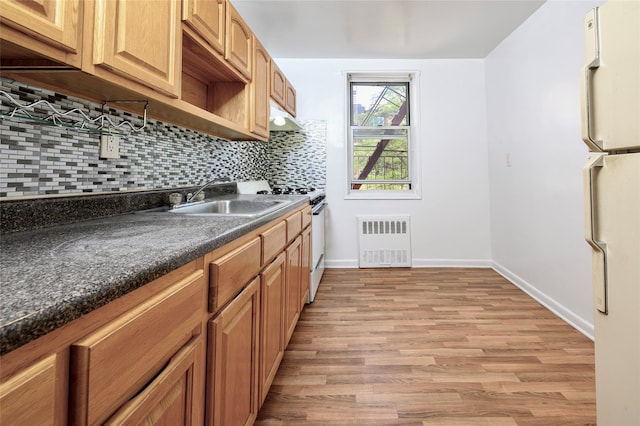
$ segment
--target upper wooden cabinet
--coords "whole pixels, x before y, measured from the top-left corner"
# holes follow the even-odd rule
[[[253,39],[251,30],[231,3],[227,3],[226,22],[226,34],[225,59],[239,71],[249,80],[252,78],[252,64],[253,50],[252,45]]]
[[[121,104],[117,108],[140,115],[144,112],[151,118],[232,140],[268,140],[268,130],[271,60],[267,51],[256,41],[251,30],[228,0],[0,0],[0,75],[98,103],[136,100],[144,102]],[[281,105],[286,106],[287,83],[284,79],[279,89],[283,94]]]
[[[183,0],[182,6],[183,8],[183,19],[185,23],[194,29],[214,50],[223,55],[224,53],[225,42],[226,0]]]
[[[180,94],[181,60],[180,3],[176,1],[105,0],[96,0],[93,16],[94,29],[92,62],[94,66],[102,67],[173,97],[177,98]]]
[[[282,72],[273,60],[272,60],[270,64],[271,70],[271,85],[270,90],[271,98],[282,107],[285,108],[286,102],[286,78]]]
[[[3,65],[11,64],[6,59],[24,59],[24,50],[30,50],[36,52],[49,59],[80,68],[81,63],[82,31],[82,16],[84,3],[79,0],[3,0],[0,7],[1,37],[3,42],[1,46]]]
[[[286,90],[286,99],[285,110],[295,117],[296,115],[296,93],[295,89],[291,83],[287,79]]]
[[[256,134],[268,138],[269,134],[269,94],[270,72],[270,65],[271,59],[267,51],[258,40],[254,36],[254,44],[255,48],[254,53],[253,76],[251,83],[251,94],[250,98],[252,102],[251,111],[251,131]]]
[[[271,86],[270,90],[271,98],[286,111],[294,117],[296,116],[296,92],[294,87],[286,78],[283,73],[272,59],[270,67],[271,67]]]

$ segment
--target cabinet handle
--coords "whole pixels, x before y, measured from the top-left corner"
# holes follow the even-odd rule
[[[604,314],[608,314],[607,279],[607,248],[605,242],[598,240],[598,232],[597,209],[595,204],[595,200],[597,196],[595,188],[596,184],[596,174],[595,169],[603,166],[604,156],[598,155],[590,158],[583,171],[585,210],[585,239],[593,249],[592,253],[593,259],[593,285],[596,309]]]

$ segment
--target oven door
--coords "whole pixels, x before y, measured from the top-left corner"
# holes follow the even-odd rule
[[[325,213],[327,204],[325,202],[313,207],[312,226],[312,231],[311,254],[312,257],[310,282],[309,303],[313,302],[316,293],[324,271],[324,259],[325,237]]]

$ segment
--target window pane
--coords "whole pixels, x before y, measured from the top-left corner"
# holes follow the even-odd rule
[[[398,137],[390,139],[359,137],[353,137],[353,179],[357,181],[403,181],[407,182],[409,178],[408,153],[408,137]]]
[[[351,82],[351,126],[409,126],[408,103],[408,83],[365,83]]]
[[[351,189],[354,190],[365,191],[369,190],[373,191],[388,190],[411,190],[411,185],[407,183],[405,184],[359,184],[353,183]]]
[[[369,128],[353,127],[353,137],[360,137],[381,138],[393,138],[397,137],[406,138],[408,135],[408,128],[398,127],[399,128],[390,127],[392,128],[387,127]]]

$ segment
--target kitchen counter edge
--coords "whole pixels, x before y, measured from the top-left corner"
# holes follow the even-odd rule
[[[78,223],[4,235],[0,255],[0,265],[3,271],[0,280],[0,355],[4,355],[136,289],[141,287],[162,276],[308,203],[308,196],[266,196],[291,201],[288,205],[277,211],[258,218],[228,217],[177,217],[166,213],[150,214],[131,213]],[[106,253],[102,257],[97,248],[101,247],[107,252],[110,243],[115,250],[130,250],[113,255],[115,259],[110,262]],[[80,254],[87,257],[71,257]],[[76,282],[70,282],[72,274]],[[149,244],[155,249],[148,251]]]

